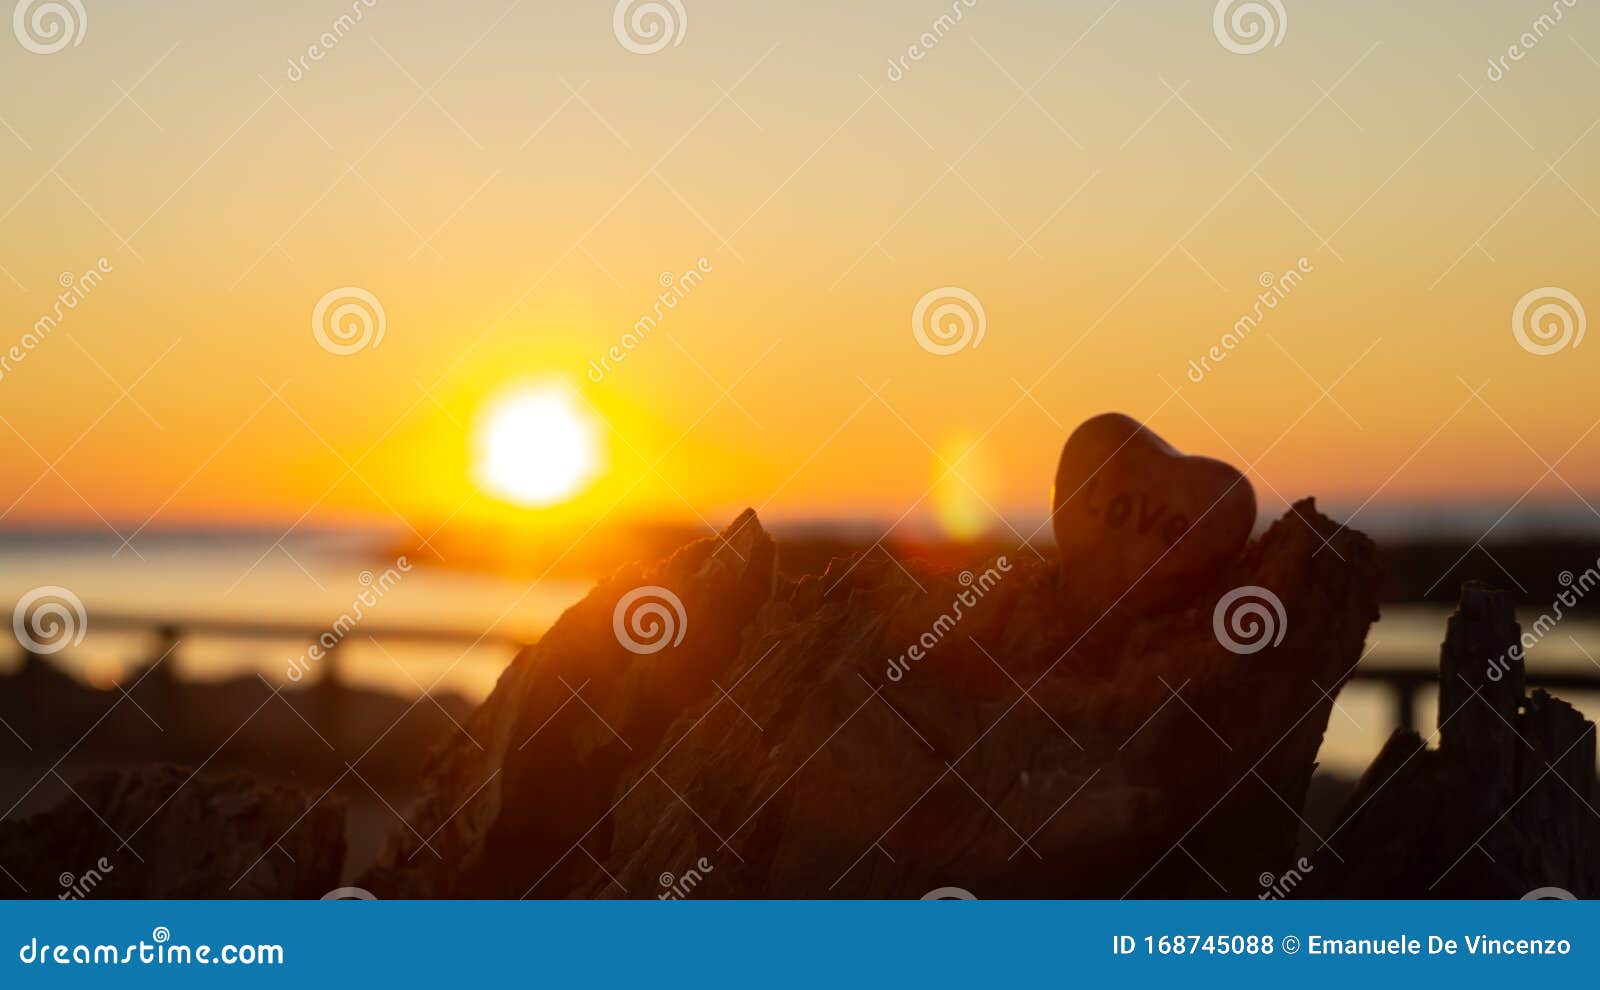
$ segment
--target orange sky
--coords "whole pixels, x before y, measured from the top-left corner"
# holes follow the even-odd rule
[[[59,276],[107,264],[102,282],[0,378],[1,526],[108,520],[122,531],[201,520],[502,520],[510,510],[474,489],[469,436],[486,403],[521,381],[570,381],[604,424],[606,472],[562,514],[724,518],[746,503],[774,517],[929,515],[997,528],[1000,516],[1042,512],[1059,445],[1077,421],[1111,408],[1141,417],[1179,446],[1249,466],[1264,508],[1309,493],[1353,502],[1473,498],[1508,506],[1566,453],[1534,495],[1559,501],[1600,494],[1600,343],[1535,356],[1513,337],[1512,310],[1528,291],[1556,286],[1599,308],[1600,14],[1579,5],[1494,82],[1485,71],[1549,4],[1287,1],[1283,42],[1253,55],[1229,52],[1214,34],[1210,2],[1043,4],[978,0],[893,82],[888,67],[952,5],[937,3],[767,5],[687,0],[682,44],[635,55],[614,36],[610,3],[376,3],[293,82],[288,67],[348,5],[297,0],[267,7],[94,5],[81,44],[47,56],[0,43],[0,300],[11,345],[54,308]],[[387,317],[381,346],[339,356],[317,345],[311,318],[319,298],[345,285],[373,293]],[[911,320],[920,297],[949,285],[973,294],[986,316],[982,345],[939,356],[918,346]],[[1303,281],[1199,384],[1185,372],[1255,306],[1262,272],[1280,275],[1305,259]],[[706,258],[704,280],[599,384],[586,371],[657,303],[663,272],[679,276]],[[973,448],[950,479],[941,465]]]

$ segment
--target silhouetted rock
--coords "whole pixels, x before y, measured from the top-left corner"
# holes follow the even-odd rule
[[[344,814],[335,798],[326,798],[312,807],[314,796],[290,787],[263,784],[246,775],[207,777],[176,766],[154,766],[142,770],[97,773],[71,784],[73,792],[50,810],[19,821],[0,822],[0,863],[12,876],[0,883],[36,897],[147,899],[184,898],[318,898],[337,886],[344,855]]]

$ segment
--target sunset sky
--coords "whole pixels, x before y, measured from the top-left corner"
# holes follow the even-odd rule
[[[637,55],[614,34],[613,3],[375,2],[321,59],[290,71],[350,3],[116,5],[89,1],[82,43],[47,56],[0,43],[0,304],[9,348],[55,307],[61,274],[111,269],[54,331],[0,376],[0,527],[71,523],[129,531],[198,522],[499,521],[514,511],[724,521],[746,504],[773,518],[994,520],[1042,512],[1060,445],[1077,422],[1111,408],[1139,417],[1178,446],[1248,466],[1265,511],[1308,493],[1352,504],[1474,500],[1502,509],[1523,494],[1564,504],[1600,498],[1600,340],[1536,356],[1512,335],[1513,309],[1529,291],[1559,286],[1600,314],[1600,11],[1579,3],[1493,82],[1487,70],[1552,4],[1287,0],[1282,43],[1239,55],[1218,42],[1209,1],[974,2],[921,58],[890,68],[952,5],[946,2],[766,4],[686,0],[681,44]],[[489,405],[531,383],[564,383],[601,440],[593,483],[557,510],[514,510],[477,488],[473,438]],[[347,285],[373,294],[387,317],[381,345],[340,356],[318,345],[311,319],[320,298]],[[946,286],[972,293],[986,316],[982,345],[939,356],[918,345],[911,319],[921,297]],[[1304,278],[1199,384],[1185,373],[1256,305],[1262,277],[1299,267]],[[700,282],[598,383],[588,371],[702,257]]]

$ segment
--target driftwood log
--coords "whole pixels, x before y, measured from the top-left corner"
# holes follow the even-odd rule
[[[1370,540],[1323,517],[1309,500],[1296,505],[1232,562],[1159,611],[1076,607],[1072,577],[1033,555],[975,562],[961,574],[896,560],[877,548],[797,579],[780,575],[776,547],[753,514],[657,563],[629,565],[599,585],[508,667],[490,697],[421,765],[421,796],[372,869],[355,879],[344,869],[343,811],[323,793],[161,767],[92,776],[55,810],[0,826],[0,859],[32,894],[57,889],[56,874],[95,870],[96,897],[315,897],[351,880],[380,897],[919,897],[939,890],[985,897],[1260,897],[1265,876],[1295,878],[1295,897],[1516,897],[1549,886],[1592,897],[1598,883],[1594,725],[1543,691],[1525,697],[1517,629],[1507,596],[1469,585],[1444,641],[1439,746],[1405,729],[1393,734],[1332,828],[1316,835],[1301,814],[1334,698],[1357,664],[1377,606],[1378,568]],[[1270,592],[1282,604],[1258,642],[1234,643],[1216,608],[1238,588]],[[659,640],[643,647],[621,611],[641,590],[681,607],[651,614]],[[136,836],[142,859],[99,870],[115,833]]]
[[[1600,894],[1600,812],[1596,812],[1595,725],[1566,703],[1538,690],[1526,696],[1520,632],[1510,595],[1471,582],[1465,586],[1441,650],[1438,747],[1432,750],[1414,730],[1397,729],[1361,779],[1334,829],[1326,836],[1300,894],[1313,897],[1408,898],[1517,898],[1542,890],[1558,890],[1586,900]]]
[[[1320,515],[1309,500],[1297,506],[1182,604],[1152,616],[1074,610],[1071,584],[1053,563],[1029,557],[975,566],[966,576],[913,571],[880,553],[837,562],[825,573],[790,581],[776,577],[773,544],[752,513],[658,565],[628,567],[604,582],[513,663],[466,730],[431,761],[413,822],[361,884],[381,896],[478,897],[663,896],[692,870],[700,895],[728,897],[914,897],[949,886],[981,896],[1236,896],[1259,891],[1258,876],[1293,860],[1304,798],[1334,697],[1355,666],[1377,608],[1372,543]],[[624,650],[612,626],[617,603],[638,586],[666,587],[683,603],[686,629],[681,643],[646,656]],[[1241,585],[1273,589],[1285,607],[1281,642],[1248,656],[1224,648],[1213,625],[1214,604]],[[931,634],[937,642],[890,677],[890,665]],[[964,592],[974,602],[949,619]]]
[[[72,785],[73,793],[49,810],[18,821],[0,822],[0,861],[12,876],[0,879],[36,897],[147,899],[242,898],[319,898],[336,887],[345,853],[344,812],[335,798],[317,804],[300,788],[263,783],[246,774],[201,775],[173,766],[155,766],[139,771],[95,772]]]

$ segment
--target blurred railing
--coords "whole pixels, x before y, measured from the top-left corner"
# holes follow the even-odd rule
[[[93,649],[115,651],[122,674],[114,684],[81,684],[62,659],[75,651],[42,655],[23,648],[21,667],[0,677],[0,757],[24,761],[55,752],[93,766],[153,760],[323,779],[344,769],[340,761],[360,757],[363,773],[381,784],[404,785],[415,780],[420,755],[432,747],[445,727],[465,722],[476,702],[447,688],[437,693],[413,679],[382,687],[367,685],[341,662],[340,654],[377,643],[381,646],[436,647],[450,659],[482,647],[502,665],[529,638],[510,631],[488,632],[426,625],[358,624],[304,667],[303,683],[290,685],[262,674],[213,679],[202,665],[219,643],[293,644],[293,652],[306,658],[308,646],[337,631],[300,623],[193,617],[148,617],[96,611],[92,630],[118,640]],[[291,711],[266,708],[274,700]]]
[[[1423,665],[1420,661],[1409,664],[1357,669],[1351,679],[1352,683],[1376,685],[1390,692],[1396,725],[1408,729],[1416,729],[1416,704],[1418,696],[1424,689],[1438,687],[1437,665]],[[1543,688],[1552,692],[1585,692],[1600,693],[1600,669],[1594,675],[1582,672],[1529,672],[1526,676],[1527,688]]]
[[[280,622],[209,618],[152,618],[119,613],[96,612],[93,617],[94,629],[151,635],[156,643],[151,661],[172,659],[183,640],[197,636],[251,641],[278,640],[314,644],[332,631],[327,627]],[[342,682],[338,658],[345,638],[369,638],[380,642],[449,645],[464,647],[484,646],[517,649],[529,642],[529,638],[510,633],[477,631],[435,626],[410,626],[361,623],[353,628],[332,647],[323,649],[323,658],[317,662],[319,673],[315,679],[330,687]]]

